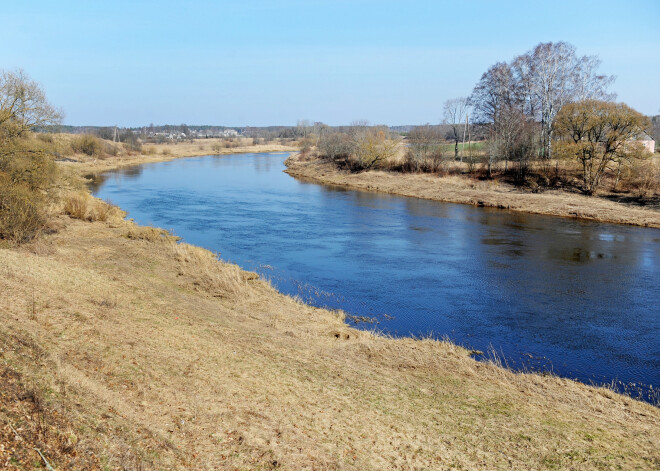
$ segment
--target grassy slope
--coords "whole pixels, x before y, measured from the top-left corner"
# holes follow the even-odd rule
[[[549,191],[542,193],[531,193],[522,191],[510,185],[495,181],[479,181],[460,176],[439,177],[427,174],[404,174],[380,171],[353,173],[337,170],[332,164],[318,160],[302,161],[296,155],[287,160],[287,172],[293,176],[329,184],[448,202],[460,203],[507,209],[516,211],[585,219],[613,223],[620,223],[660,228],[660,212],[657,208],[633,206],[599,198],[561,191]]]
[[[339,314],[304,306],[233,266],[215,263],[201,248],[181,247],[117,218],[110,222],[83,222],[62,216],[57,219],[58,231],[25,248],[0,250],[0,377],[20,378],[20,386],[0,380],[0,465],[9,466],[12,453],[38,464],[39,458],[32,446],[40,447],[55,467],[150,469],[499,469],[607,469],[611,467],[655,469],[660,465],[660,410],[613,393],[557,378],[514,374],[494,366],[474,362],[464,350],[442,342],[388,339],[348,328]],[[38,407],[27,401],[25,391],[38,397]],[[27,437],[19,443],[8,425]]]

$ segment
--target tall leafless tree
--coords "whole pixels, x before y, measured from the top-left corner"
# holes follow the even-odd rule
[[[564,42],[539,44],[532,50],[515,58],[511,63],[497,63],[488,70],[474,88],[470,101],[474,108],[477,120],[489,124],[491,137],[505,143],[511,140],[503,139],[505,130],[510,131],[515,123],[527,125],[525,120],[520,120],[520,112],[527,118],[540,123],[539,144],[539,153],[547,162],[552,156],[553,123],[559,110],[566,104],[586,99],[612,100],[615,95],[607,92],[607,88],[614,82],[614,77],[596,73],[601,61],[595,56],[577,56],[574,46]],[[512,152],[504,146],[489,146],[505,153],[505,159]]]
[[[426,165],[433,170],[438,166],[442,154],[440,151],[441,134],[437,126],[426,125],[416,126],[408,132],[407,140],[409,143],[409,148],[408,155],[410,159],[410,163],[414,166],[414,170],[419,170],[421,165]]]
[[[542,156],[546,159],[552,158],[552,125],[558,112],[565,104],[586,99],[612,100],[615,95],[608,93],[607,89],[614,80],[613,76],[601,75],[596,72],[601,60],[594,56],[577,56],[574,46],[564,42],[539,44],[532,50],[515,59],[513,63],[524,64],[521,68],[529,73],[519,75],[520,87],[528,92],[531,107],[529,111],[541,124]]]
[[[460,97],[445,101],[443,108],[443,124],[446,124],[450,126],[452,139],[454,142],[454,160],[458,159],[459,155],[459,143],[461,139],[462,132],[465,126],[466,118],[468,110],[468,98],[464,97]]]
[[[37,82],[31,80],[27,74],[21,70],[14,71],[0,71],[0,125],[6,138],[10,139],[26,132],[35,127],[49,125],[58,123],[62,117],[62,112],[56,109],[48,102],[43,91]]]

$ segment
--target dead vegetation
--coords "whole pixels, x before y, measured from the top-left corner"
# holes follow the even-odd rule
[[[539,184],[530,180],[525,188],[508,183],[505,179],[489,179],[462,175],[458,172],[449,172],[442,174],[392,172],[383,170],[357,173],[339,170],[333,163],[316,159],[309,161],[294,155],[286,161],[287,168],[286,172],[293,176],[318,182],[355,188],[434,200],[525,212],[591,220],[611,223],[628,224],[651,227],[660,227],[660,209],[657,198],[649,192],[658,190],[644,190],[646,181],[655,186],[654,174],[657,176],[657,163],[649,161],[646,170],[640,171],[635,178],[640,189],[647,195],[645,201],[619,193],[605,193],[596,197],[583,195],[569,188],[540,191]]]
[[[250,290],[247,286],[248,280],[254,280],[258,278],[255,274],[249,274],[241,270],[236,264],[222,264],[218,259],[218,255],[205,249],[184,243],[170,244],[175,259],[179,264],[178,275],[184,278],[187,285],[216,297],[224,297],[233,299],[250,297]]]
[[[65,214],[73,218],[91,222],[96,221],[107,221],[112,218],[119,219],[123,217],[124,213],[116,207],[108,203],[92,197],[88,193],[82,192],[74,192],[68,194],[64,197],[63,210]]]
[[[56,469],[555,469],[658,468],[660,412],[654,407],[617,394],[559,378],[513,373],[495,365],[475,362],[464,349],[443,341],[386,338],[346,326],[343,313],[316,309],[276,292],[268,283],[234,265],[219,262],[217,254],[179,242],[177,237],[162,229],[136,226],[118,209],[83,192],[76,172],[121,165],[132,160],[122,158],[65,163],[52,199],[39,237],[0,249],[0,468],[29,469],[50,466]]]
[[[18,390],[33,390],[44,418],[33,412],[32,400],[5,399],[0,410],[0,456],[11,469],[21,469],[16,462],[35,467],[40,459],[36,447],[55,469],[164,469],[656,469],[660,463],[659,410],[613,392],[554,377],[512,373],[497,366],[474,361],[465,350],[449,343],[430,340],[390,339],[347,327],[341,314],[310,307],[278,293],[255,276],[217,261],[216,254],[176,242],[154,228],[140,230],[129,221],[91,222],[60,215],[57,232],[41,237],[38,250],[29,245],[0,251],[0,370],[20,375]],[[10,425],[26,438],[24,442],[12,439]],[[142,231],[155,236],[127,238]]]
[[[62,167],[69,167],[79,174],[90,173],[97,173],[122,167],[152,162],[158,162],[183,157],[188,157],[212,154],[226,154],[252,152],[285,152],[298,150],[298,147],[275,142],[255,144],[251,138],[217,139],[208,139],[171,143],[150,144],[142,146],[137,150],[132,147],[91,136],[79,136],[67,134],[54,134],[52,135],[53,145],[57,147],[57,154],[68,157],[60,159]],[[93,143],[86,146],[80,145],[83,140],[89,140]]]

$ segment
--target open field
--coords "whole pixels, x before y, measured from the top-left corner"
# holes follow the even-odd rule
[[[464,144],[461,142],[459,142],[458,147],[460,153],[466,158],[470,149],[476,154],[483,152],[487,144],[483,141],[479,141],[477,142],[467,142]],[[455,143],[449,143],[441,145],[441,151],[448,153],[453,153],[455,149]]]
[[[441,341],[384,338],[345,326],[342,314],[309,307],[276,292],[266,283],[232,265],[217,263],[210,252],[177,243],[160,229],[136,227],[113,209],[104,222],[87,222],[60,215],[51,222],[50,234],[20,248],[0,248],[0,455],[2,469],[32,469],[42,462],[35,448],[57,469],[636,469],[656,469],[660,464],[660,409],[617,394],[556,377],[512,373],[497,366],[474,361],[466,350]]]
[[[656,207],[631,205],[561,190],[551,190],[541,193],[526,192],[506,183],[495,181],[482,181],[464,176],[452,176],[440,177],[436,175],[375,171],[355,173],[339,170],[331,163],[317,159],[303,160],[297,154],[285,161],[288,167],[286,172],[293,176],[317,182],[373,191],[377,191],[440,201],[499,208],[530,213],[576,218],[605,222],[653,227],[660,227],[660,209]]]

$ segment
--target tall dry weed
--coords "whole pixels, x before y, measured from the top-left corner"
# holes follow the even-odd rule
[[[645,198],[660,193],[660,165],[656,162],[652,160],[647,160],[636,165],[626,174],[623,180],[623,184],[639,198]]]
[[[77,193],[66,196],[64,200],[64,213],[68,215],[73,218],[77,219],[86,220],[87,216],[89,203],[88,202],[89,197],[86,195],[81,193]]]
[[[248,279],[252,278],[240,269],[237,265],[220,262],[216,254],[205,249],[187,244],[172,244],[172,249],[175,259],[179,264],[179,275],[185,277],[194,289],[204,291],[216,297],[230,298],[249,297],[250,290],[248,284]]]
[[[145,155],[155,155],[157,152],[157,148],[154,146],[144,146],[142,149],[142,154]]]
[[[143,226],[131,225],[124,234],[125,238],[136,240],[142,240],[150,242],[174,242],[180,239],[179,237],[173,235],[168,231],[164,229],[148,226]]]
[[[73,218],[92,222],[99,221],[105,222],[115,217],[120,219],[123,215],[121,210],[115,206],[104,201],[94,198],[87,194],[82,193],[74,193],[67,195],[64,199],[64,213]]]

